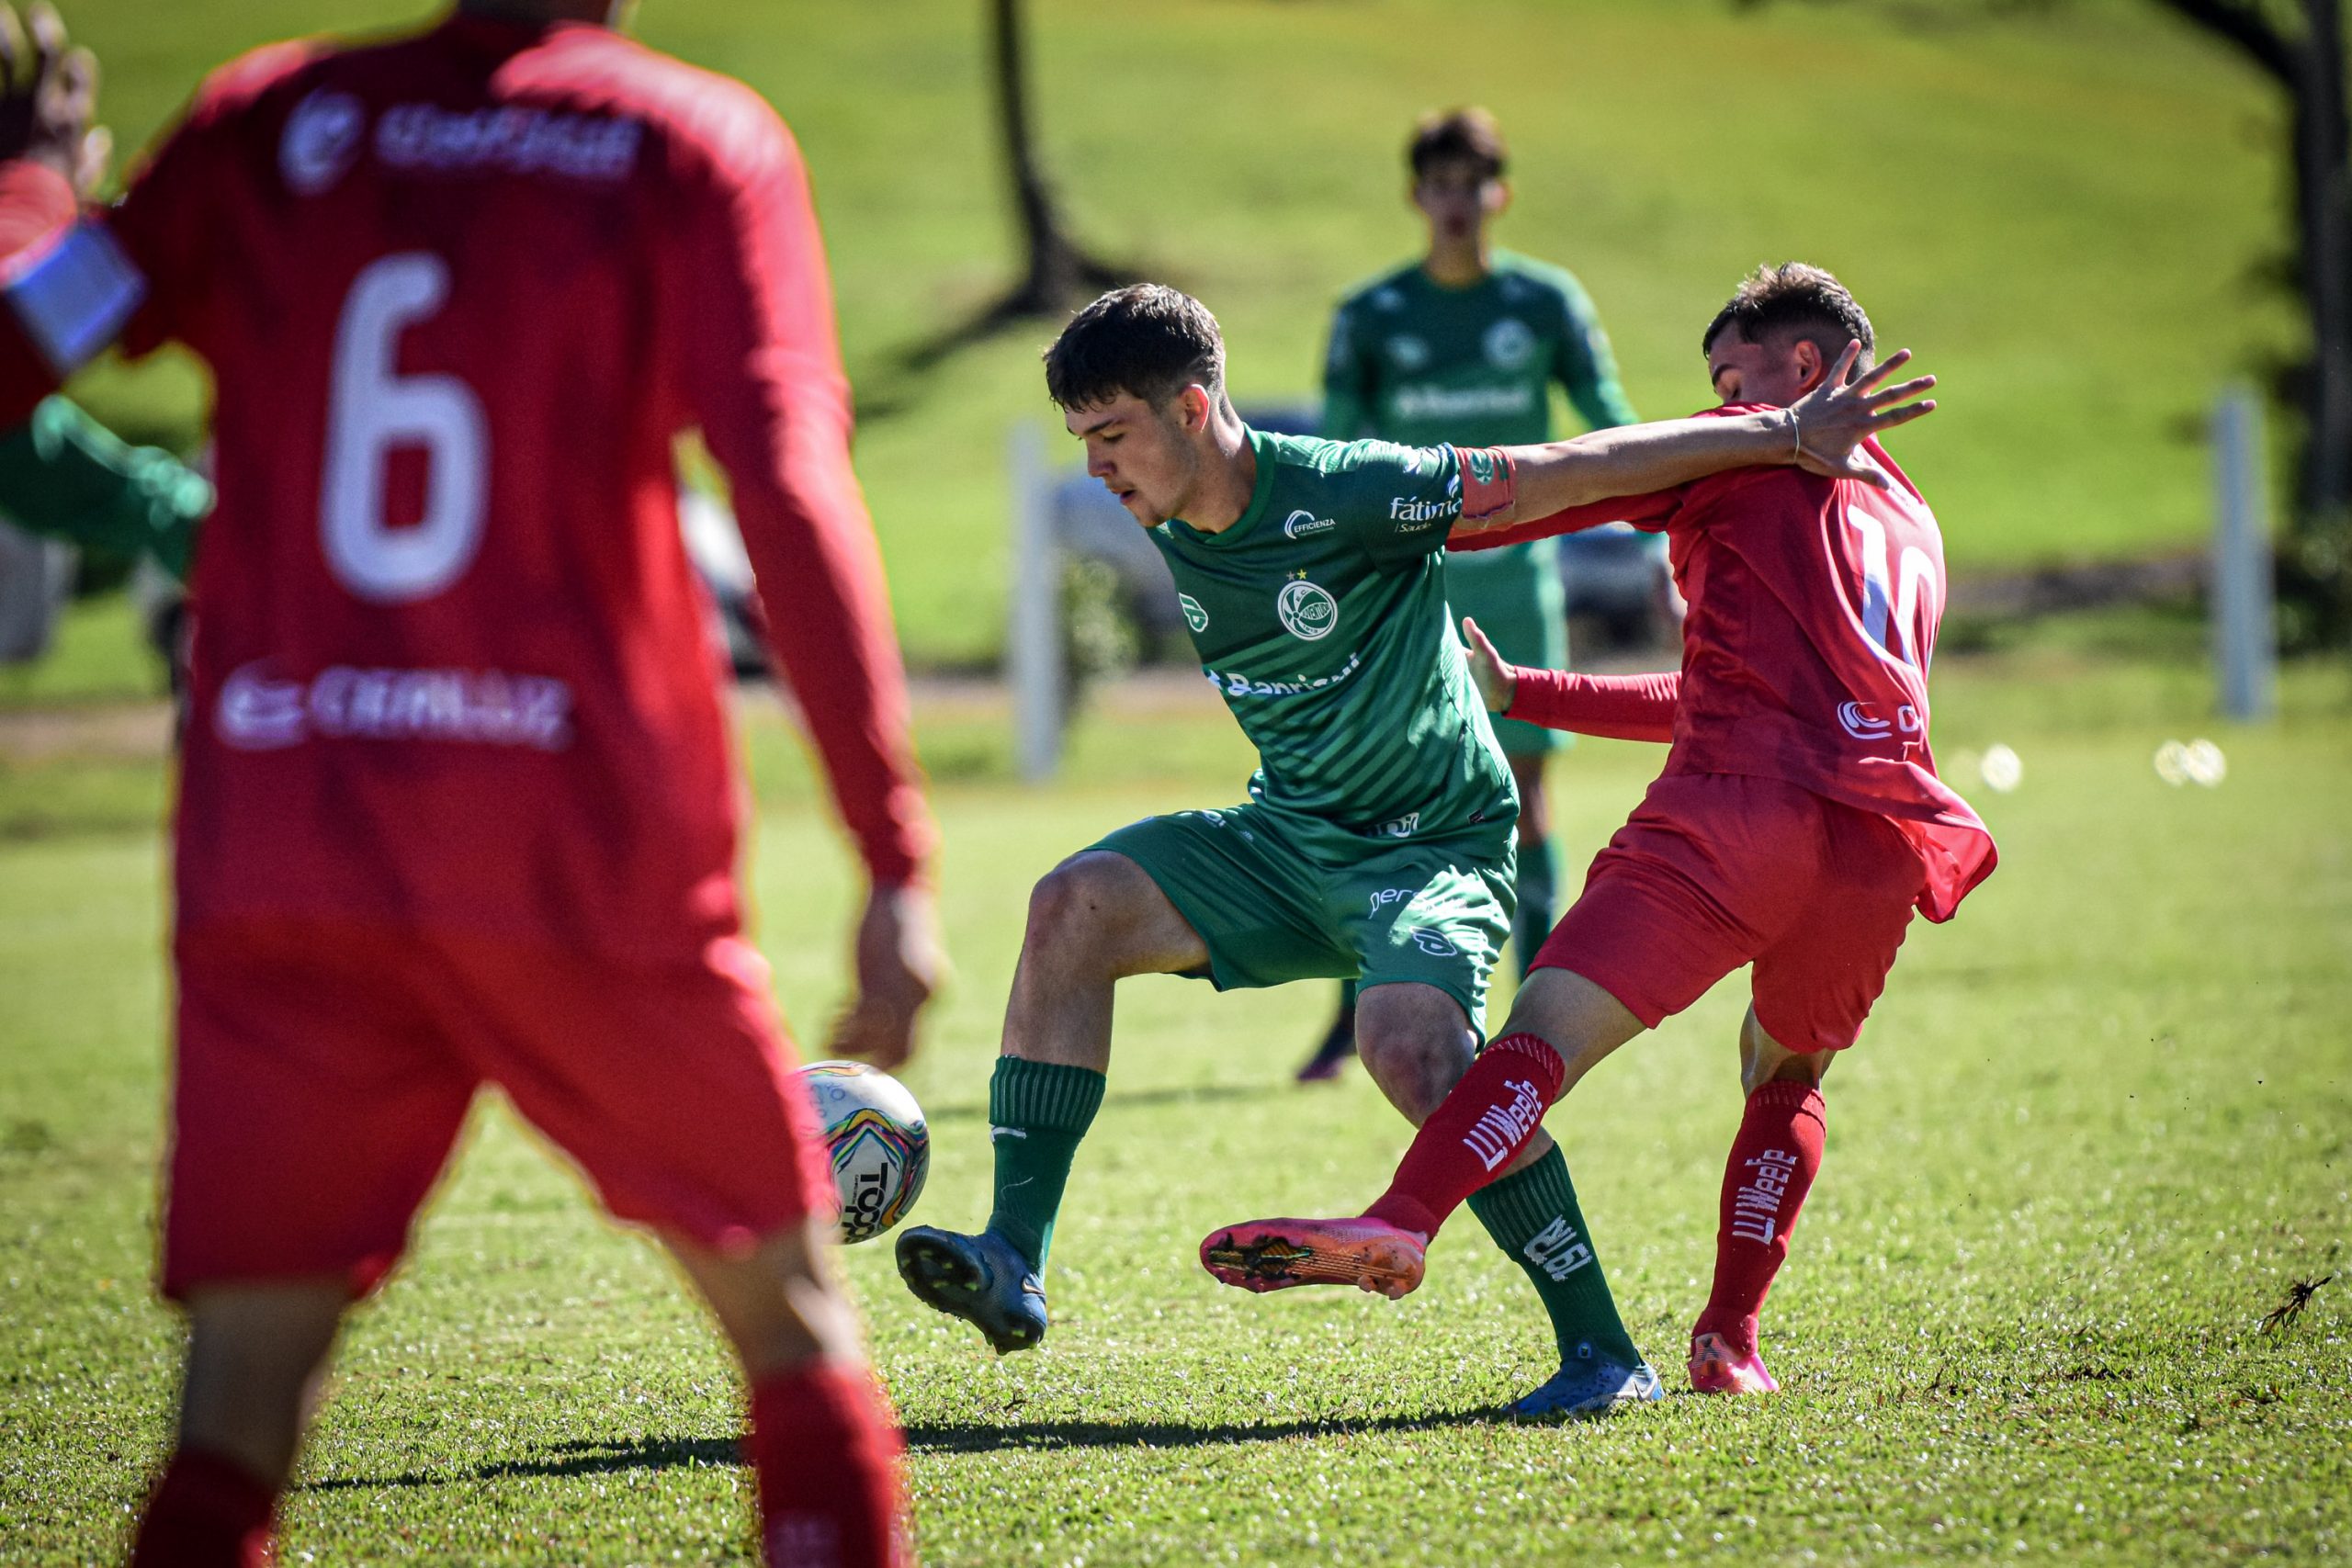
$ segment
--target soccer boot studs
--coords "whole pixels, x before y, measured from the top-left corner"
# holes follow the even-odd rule
[[[1012,1244],[994,1232],[968,1235],[916,1225],[901,1234],[895,1247],[899,1271],[913,1295],[929,1305],[975,1325],[1000,1355],[1037,1347],[1045,1337],[1050,1321],[1041,1280]]]

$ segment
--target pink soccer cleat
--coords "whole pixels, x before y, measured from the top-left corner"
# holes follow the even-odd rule
[[[1692,1390],[1701,1393],[1762,1393],[1777,1392],[1779,1385],[1755,1351],[1740,1352],[1720,1333],[1697,1333],[1692,1337],[1689,1371]]]
[[[1260,1293],[1308,1284],[1342,1284],[1397,1300],[1419,1286],[1424,1274],[1426,1237],[1379,1220],[1359,1217],[1331,1220],[1272,1219],[1221,1228],[1204,1239],[1200,1249],[1204,1268],[1223,1283]]]

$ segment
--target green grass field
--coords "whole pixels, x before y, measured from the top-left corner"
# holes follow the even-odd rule
[[[1708,402],[1696,334],[1743,270],[1795,255],[1833,266],[1857,288],[1888,343],[1911,344],[1945,380],[1945,412],[1901,440],[1901,455],[1937,502],[1958,570],[2178,548],[2201,536],[2209,514],[2200,423],[2222,380],[2293,341],[2291,324],[2249,279],[2278,245],[2276,109],[2249,73],[2145,0],[1992,6],[1951,3],[1737,7],[1726,0],[1174,0],[1139,7],[1034,0],[1035,67],[1046,151],[1085,239],[1202,294],[1227,326],[1235,391],[1247,401],[1309,398],[1331,301],[1419,243],[1396,159],[1411,117],[1452,101],[1490,104],[1515,141],[1518,197],[1503,242],[1577,269],[1604,310],[1637,407],[1665,416]],[[859,448],[911,655],[921,663],[986,660],[1001,638],[1005,435],[1011,421],[1046,413],[1035,355],[1048,328],[1015,332],[915,385],[891,372],[897,351],[970,312],[1011,276],[974,0],[831,6],[649,0],[639,22],[648,40],[748,79],[780,106],[807,145],[834,261],[845,345],[869,415]],[[244,47],[299,31],[382,28],[433,8],[412,0],[62,0],[69,21],[107,62],[106,109],[128,149],[151,137],[209,65]],[[185,441],[196,425],[196,382],[187,367],[98,372],[83,388],[101,412],[141,432]]]
[[[1404,1562],[2336,1559],[2352,1550],[2352,1292],[2343,1254],[2352,1129],[2352,837],[2333,786],[2352,765],[2352,690],[2340,665],[2290,671],[2287,721],[2266,731],[2211,730],[2190,628],[2094,621],[1939,669],[1943,753],[2007,741],[2025,759],[2018,792],[1981,797],[2006,863],[1950,927],[1917,930],[1864,1046],[1832,1077],[1830,1156],[1766,1326],[1782,1396],[1732,1404],[1683,1396],[1594,1424],[1521,1427],[1494,1411],[1551,1370],[1531,1292],[1467,1220],[1434,1248],[1430,1283],[1403,1304],[1312,1292],[1260,1300],[1216,1288],[1192,1260],[1198,1236],[1220,1220],[1363,1201],[1385,1177],[1404,1133],[1363,1077],[1315,1093],[1286,1081],[1329,998],[1317,987],[1224,998],[1172,979],[1125,987],[1111,1100],[1080,1160],[1054,1260],[1055,1337],[1042,1352],[1001,1361],[902,1294],[882,1243],[847,1256],[909,1437],[922,1546],[934,1563]],[[493,1109],[422,1224],[413,1264],[356,1322],[288,1510],[287,1562],[737,1561],[749,1541],[727,1363],[650,1248],[599,1224],[572,1179]],[[113,1551],[165,1435],[175,1327],[147,1289],[161,1088],[160,767],[67,745],[0,773],[0,1562],[87,1562]],[[947,837],[944,904],[961,976],[909,1082],[932,1111],[936,1162],[921,1217],[962,1227],[986,1213],[985,1082],[1027,884],[1060,854],[1138,813],[1234,798],[1247,758],[1203,693],[1087,721],[1066,787],[1032,794],[1001,783],[1001,722],[987,709],[934,699],[923,716]],[[1737,1114],[1731,1041],[1742,998],[1730,985],[1602,1068],[1555,1117],[1629,1322],[1666,1368],[1703,1295],[1721,1157]],[[838,996],[852,874],[779,719],[750,726],[763,808],[752,871],[782,994],[810,1033]],[[1658,753],[1589,743],[1559,764],[1567,840],[1580,862],[1634,800]],[[2162,739],[2211,731],[2231,759],[2220,789],[2167,789],[2148,766]],[[2294,1280],[2334,1274],[2296,1323],[2257,1331]]]

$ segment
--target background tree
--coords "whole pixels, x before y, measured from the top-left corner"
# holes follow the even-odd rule
[[[2289,107],[2288,158],[2295,231],[2280,275],[2297,294],[2311,333],[2306,357],[2278,368],[2273,393],[2292,413],[2298,448],[2291,534],[2280,558],[2280,599],[2291,617],[2290,641],[2341,648],[2352,635],[2352,183],[2340,0],[2151,0],[2152,4],[2227,44],[2278,88]],[[1985,0],[1988,13],[2009,14],[2020,9],[2016,0]],[[1736,0],[1745,9],[1770,0]]]
[[[2297,236],[2288,268],[2309,318],[2312,345],[2306,361],[2286,367],[2280,390],[2301,411],[2302,423],[2294,540],[2284,560],[2283,596],[2312,620],[2305,635],[2338,646],[2352,625],[2352,164],[2347,164],[2348,146],[2344,41],[2339,0],[2300,0],[2300,27],[2257,0],[2156,0],[2157,4],[2228,43],[2278,86],[2290,107],[2290,158]]]

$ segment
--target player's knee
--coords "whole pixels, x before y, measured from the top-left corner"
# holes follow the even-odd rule
[[[1111,923],[1116,902],[1115,879],[1095,856],[1079,855],[1064,861],[1035,884],[1030,897],[1026,936],[1031,943],[1044,942],[1063,953],[1094,945]]]
[[[1435,1110],[1468,1068],[1474,1055],[1469,1032],[1456,1021],[1413,1014],[1385,1013],[1374,1009],[1359,1011],[1357,1031],[1358,1053],[1368,1073],[1395,1106],[1417,1124]]]

